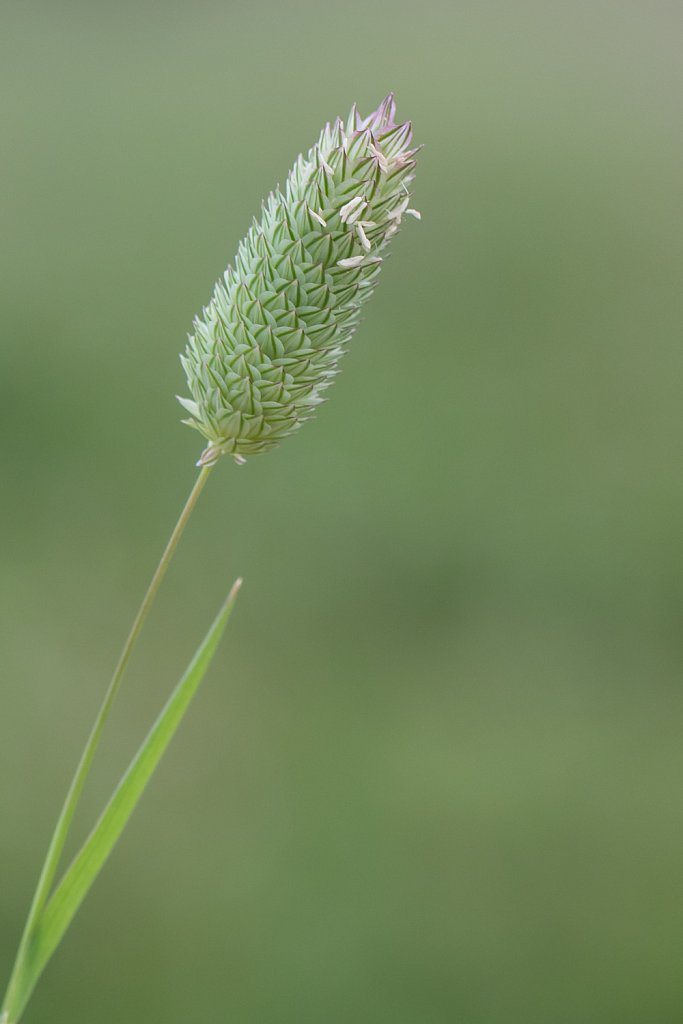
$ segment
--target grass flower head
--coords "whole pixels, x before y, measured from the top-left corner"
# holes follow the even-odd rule
[[[191,416],[186,421],[209,441],[198,463],[211,466],[225,452],[239,460],[269,449],[311,417],[337,373],[339,361],[358,323],[361,306],[373,292],[389,242],[407,213],[420,217],[410,206],[410,188],[416,162],[410,122],[397,123],[394,97],[390,93],[373,113],[363,118],[354,106],[345,124],[340,118],[324,127],[316,146],[296,160],[283,190],[272,191],[239,247],[235,261],[216,284],[211,300],[196,321],[182,360],[191,397],[178,399]]]

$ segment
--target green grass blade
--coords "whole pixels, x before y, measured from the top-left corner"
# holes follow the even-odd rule
[[[7,1007],[10,1022],[17,1022],[37,981],[121,834],[144,790],[183,717],[212,660],[230,616],[241,582],[237,580],[224,605],[186,671],[126,772],[90,835],[66,872],[42,914],[32,940],[18,986],[15,1004]]]
[[[39,877],[20,942],[0,1017],[0,1024],[9,1024],[8,1009],[17,1005],[19,984],[25,972],[25,962],[39,921],[48,899],[74,815],[105,727],[131,655],[189,518],[206,483],[209,469],[204,468],[199,474],[169,539],[133,622],[72,780],[55,826]]]

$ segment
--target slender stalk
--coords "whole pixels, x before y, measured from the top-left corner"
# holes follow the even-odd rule
[[[50,892],[70,826],[105,725],[134,647],[195,505],[205,485],[212,467],[206,465],[200,471],[179,518],[173,530],[132,625],[77,768],[58,819],[39,878],[22,937],[0,1017],[0,1024],[13,1024],[14,1003],[21,980],[22,971],[34,932]]]

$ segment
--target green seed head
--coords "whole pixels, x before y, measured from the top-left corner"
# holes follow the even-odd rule
[[[411,148],[412,124],[395,122],[395,103],[390,93],[375,112],[363,119],[354,106],[346,124],[340,119],[324,128],[317,144],[304,156],[299,156],[283,189],[271,193],[238,250],[236,259],[216,285],[210,302],[197,319],[182,360],[192,398],[178,399],[191,416],[183,422],[199,430],[209,442],[198,464],[209,465],[228,452],[237,460],[269,449],[311,417],[338,370],[338,363],[358,323],[361,305],[369,298],[376,283],[387,246],[406,213],[420,218],[410,207],[409,183],[413,180],[416,150]]]

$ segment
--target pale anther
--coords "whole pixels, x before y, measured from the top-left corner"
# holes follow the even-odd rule
[[[342,223],[352,223],[351,217],[354,221],[359,215],[367,204],[362,196],[356,196],[340,208],[339,213]]]
[[[371,244],[364,230],[363,222],[358,222],[356,225],[356,230],[361,244],[366,251],[370,251],[371,247]]]
[[[355,268],[362,264],[365,258],[362,254],[337,261],[337,265],[343,268]]]
[[[322,216],[308,206],[309,214],[319,223],[324,227],[327,227],[327,223]]]

